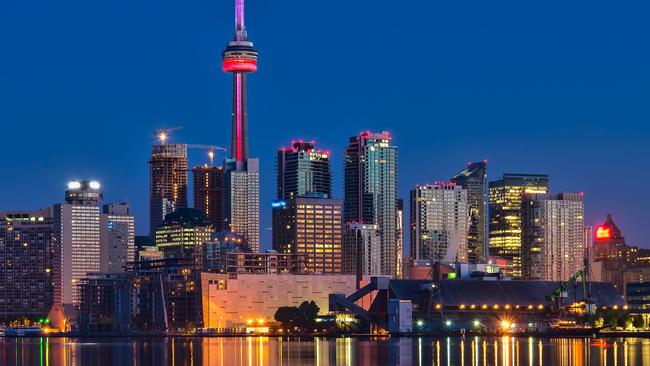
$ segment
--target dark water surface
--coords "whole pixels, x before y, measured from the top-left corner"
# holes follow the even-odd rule
[[[0,338],[0,365],[175,365],[354,365],[605,365],[650,365],[650,339],[630,338],[602,339],[591,339],[490,337],[398,338],[280,338],[258,337],[226,338],[192,338],[178,337],[156,338]]]

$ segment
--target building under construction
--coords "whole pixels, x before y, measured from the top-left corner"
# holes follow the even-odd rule
[[[187,197],[188,173],[187,144],[165,144],[166,135],[163,137],[159,137],[161,143],[152,145],[151,158],[149,162],[150,168],[150,236],[153,237],[156,228],[162,224],[166,215],[180,208],[185,208],[188,206]]]

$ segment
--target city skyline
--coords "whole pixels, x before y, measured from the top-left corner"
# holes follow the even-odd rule
[[[279,107],[271,105],[279,101],[269,96],[275,86],[273,78],[287,71],[286,66],[279,65],[279,54],[283,49],[280,35],[263,34],[270,21],[262,15],[269,6],[251,2],[247,16],[251,18],[256,44],[264,53],[265,60],[255,78],[251,95],[250,124],[251,155],[261,158],[261,201],[263,248],[270,248],[270,206],[275,190],[273,168],[274,152],[292,138],[317,139],[319,146],[332,152],[334,198],[342,198],[342,169],[343,151],[347,138],[365,130],[390,130],[400,151],[399,198],[406,199],[412,186],[436,180],[446,181],[469,161],[488,159],[490,163],[488,182],[505,173],[541,173],[550,175],[553,191],[585,192],[586,224],[597,225],[609,211],[614,214],[631,244],[648,247],[642,213],[648,198],[633,199],[628,195],[645,180],[645,171],[634,183],[621,178],[646,155],[647,149],[642,143],[645,133],[633,134],[634,124],[646,119],[640,110],[628,124],[612,129],[607,124],[630,118],[630,111],[622,107],[646,94],[633,88],[626,103],[613,97],[604,108],[597,84],[579,85],[585,74],[571,78],[551,107],[532,101],[534,94],[548,92],[540,80],[532,79],[530,89],[508,78],[502,87],[474,89],[471,85],[455,88],[437,71],[429,70],[422,76],[427,83],[440,77],[444,80],[434,90],[410,101],[416,110],[400,118],[393,109],[405,105],[405,98],[415,96],[409,91],[398,97],[391,89],[377,95],[363,71],[361,89],[387,103],[393,98],[394,107],[380,106],[368,96],[355,103],[336,95],[332,109],[321,116],[313,113],[295,117],[286,115],[289,101]],[[3,210],[37,209],[62,201],[62,192],[68,180],[81,177],[99,179],[112,203],[127,199],[133,206],[138,234],[145,234],[147,226],[147,156],[152,143],[151,133],[154,129],[182,125],[184,129],[174,133],[172,142],[228,145],[231,103],[229,99],[228,76],[219,72],[217,50],[231,34],[231,12],[211,4],[205,21],[214,30],[188,29],[182,36],[199,35],[211,40],[200,43],[188,59],[169,61],[159,58],[163,45],[153,45],[152,55],[136,54],[136,67],[171,68],[179,74],[183,65],[202,65],[191,72],[191,77],[210,85],[188,92],[193,102],[172,92],[173,87],[148,84],[136,88],[164,97],[159,103],[148,99],[141,105],[133,105],[125,96],[115,96],[118,107],[102,114],[113,104],[94,100],[73,112],[50,104],[62,98],[53,94],[49,100],[38,90],[30,100],[44,108],[42,112],[21,110],[12,104],[23,96],[30,83],[12,93],[19,80],[9,74],[0,92],[8,104],[2,117],[7,122],[9,135],[31,133],[32,138],[17,145],[8,140],[7,152],[22,148],[28,150],[21,158],[10,161],[9,168],[15,170],[27,163],[52,167],[48,170],[22,171],[14,175],[15,181],[1,183],[0,188],[9,193],[3,197]],[[33,60],[25,67],[18,55],[0,63],[35,75],[21,75],[36,86],[42,85],[35,78],[52,69]],[[65,134],[88,124],[130,128],[125,134],[114,134],[114,128],[98,129],[94,141],[66,140]],[[333,95],[333,89],[320,90],[318,82],[303,86],[313,96],[298,96],[305,108],[321,110],[315,102]],[[482,111],[476,115],[464,112],[455,118],[442,104],[450,99],[458,104],[462,100]],[[331,86],[322,75],[343,83],[343,68],[335,65],[312,76],[319,82]],[[471,125],[478,129],[469,136],[459,137],[447,124],[460,126],[481,113],[487,115]],[[74,84],[81,84],[99,99],[106,98],[100,86],[88,86],[80,80],[88,68],[71,75]],[[108,68],[111,75],[130,69],[129,64],[107,65],[86,54],[91,64]],[[117,45],[112,37],[105,36],[92,48],[100,55]],[[471,93],[483,94],[498,91],[496,106],[488,108]],[[412,146],[412,142],[421,132],[441,130],[429,143]],[[538,146],[531,152],[524,140],[536,137],[554,144]],[[498,98],[510,95],[523,99],[523,107],[513,107]],[[64,88],[64,96],[85,100],[80,91]],[[193,153],[191,166],[207,162],[198,151]],[[573,108],[566,105],[577,101],[570,96],[581,92],[586,95]],[[516,140],[511,152],[502,148],[504,142]],[[361,48],[380,52],[383,46],[375,44]],[[164,48],[189,50],[178,42]],[[399,88],[412,88],[415,83],[399,81]],[[308,48],[311,55],[330,59],[323,53]],[[186,17],[202,9],[195,7],[181,13]],[[45,84],[59,79],[55,74],[40,81]],[[44,194],[38,197],[29,197],[27,193],[36,190]],[[621,194],[618,181],[631,187]],[[548,127],[541,131],[533,126],[548,122]],[[286,128],[269,128],[276,123],[286,123]],[[352,114],[336,113],[337,107],[349,112],[353,106]],[[615,87],[614,91],[626,96],[625,89]],[[404,118],[416,120],[412,126],[404,123]],[[45,156],[39,150],[44,148],[54,152]],[[57,125],[60,132],[52,132],[50,124]],[[568,129],[567,137],[557,135],[564,129]],[[527,128],[516,132],[523,120]],[[568,26],[568,20],[561,17],[561,25]],[[461,70],[456,68],[453,74],[460,78]],[[273,15],[285,5],[271,9]],[[20,48],[12,42],[8,50]],[[618,171],[610,172],[611,166],[619,166]],[[588,106],[594,109],[589,112],[580,111]],[[68,54],[54,53],[67,60]],[[552,80],[558,87],[566,84]],[[184,85],[179,79],[172,85]],[[65,142],[75,146],[60,147]],[[330,42],[317,36],[319,42]],[[514,93],[523,87],[522,95]]]

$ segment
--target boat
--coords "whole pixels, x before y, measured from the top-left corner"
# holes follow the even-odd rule
[[[6,328],[4,333],[6,337],[16,337],[35,336],[39,336],[43,335],[43,331],[41,327],[37,326],[20,326],[16,327],[10,327]]]

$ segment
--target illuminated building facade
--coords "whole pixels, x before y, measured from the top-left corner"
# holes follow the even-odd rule
[[[341,200],[326,198],[322,195],[316,195],[312,197],[298,197],[288,200],[277,201],[273,203],[273,248],[280,253],[300,254],[305,256],[306,264],[306,271],[317,273],[341,273],[343,269],[342,253],[343,247],[343,234],[342,215],[343,205]]]
[[[370,132],[364,132],[349,139],[349,144],[345,151],[344,176],[344,223],[353,222],[377,225],[381,241],[381,251],[380,266],[382,275],[395,276],[400,272],[398,268],[398,227],[397,192],[397,147],[391,144],[391,133],[383,131],[378,133]]]
[[[123,272],[127,262],[131,262],[135,260],[135,221],[134,217],[131,213],[128,203],[120,203],[116,204],[109,204],[103,205],[103,209],[100,218],[100,241],[101,245],[100,268],[101,272],[119,273]]]
[[[543,194],[526,194],[523,199],[521,215],[522,221],[522,279],[531,280],[566,281],[578,271],[584,267],[586,252],[585,243],[583,195],[575,193],[562,193],[557,195]]]
[[[455,183],[439,182],[432,184],[418,186],[410,192],[410,202],[411,254],[415,260],[431,260],[449,263],[454,262],[466,263],[468,252],[468,237],[469,218],[468,191]]]
[[[274,321],[274,316],[277,309],[282,306],[298,306],[306,299],[316,302],[320,309],[321,313],[325,313],[329,307],[329,293],[351,294],[355,289],[355,275],[325,274],[321,275],[295,274],[290,275],[282,274],[267,275],[251,274],[239,274],[235,277],[227,274],[204,273],[201,276],[203,327],[214,329],[233,328],[243,328],[252,323],[263,324]]]
[[[489,252],[491,256],[497,256],[512,262],[512,268],[507,269],[508,275],[518,279],[521,275],[521,208],[523,193],[546,194],[549,189],[549,180],[547,175],[509,174],[504,174],[503,178],[489,183],[489,208],[490,212],[489,231]]]
[[[212,226],[203,213],[195,209],[186,208],[179,210],[167,215],[163,224],[156,229],[155,236],[155,243],[159,250],[163,252],[165,257],[186,258],[198,258],[203,244],[211,240],[211,235],[213,231]]]
[[[224,209],[223,204],[224,200],[223,191],[223,171],[222,167],[207,166],[197,166],[192,169],[193,183],[194,208],[202,211],[213,226],[216,232],[225,230],[224,225],[225,221],[224,216]]]
[[[50,209],[35,211],[0,211],[0,321],[7,322],[25,318],[35,321],[46,316],[53,304],[53,268],[54,250],[56,246],[56,238]]]
[[[595,227],[593,244],[594,248],[593,253],[593,261],[590,266],[592,270],[592,276],[604,282],[612,283],[622,294],[625,287],[626,279],[624,275],[626,271],[639,265],[638,258],[638,248],[627,245],[624,237],[620,229],[614,221],[612,215],[608,214],[604,223]]]
[[[166,215],[178,209],[184,208],[188,207],[187,198],[188,170],[187,149],[187,145],[181,144],[165,144],[162,138],[161,143],[152,146],[152,151],[149,163],[150,167],[150,235],[153,239],[156,228],[161,225]]]
[[[469,210],[470,214],[468,234],[468,254],[467,258],[469,263],[485,263],[487,259],[488,247],[488,238],[487,181],[487,161],[481,162],[469,163],[468,167],[457,174],[450,181],[467,190]]]
[[[244,162],[229,160],[226,161],[224,180],[224,209],[225,231],[229,231],[237,234],[245,238],[249,246],[254,252],[258,252],[260,243],[259,182],[259,159],[249,159]]]
[[[284,200],[299,196],[303,196],[313,194],[322,194],[327,197],[331,197],[331,171],[329,159],[329,153],[314,149],[314,142],[293,142],[291,147],[282,148],[278,151],[277,160],[277,199]]]
[[[344,272],[350,274],[357,274],[361,276],[376,276],[381,274],[381,241],[377,224],[346,223],[345,230],[345,237],[344,242],[346,242],[344,256]],[[358,273],[358,267],[362,269]]]
[[[68,184],[68,189],[65,194],[66,203],[53,205],[53,217],[57,246],[55,250],[54,271],[54,303],[66,306],[71,305],[76,307],[79,302],[78,283],[88,273],[99,272],[101,268],[100,263],[101,252],[100,227],[101,208],[100,203],[102,196],[99,183],[94,181],[73,181]]]

